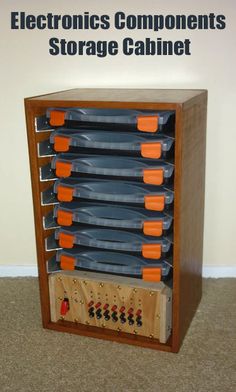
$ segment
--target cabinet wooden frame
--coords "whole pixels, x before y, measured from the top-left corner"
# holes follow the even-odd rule
[[[74,89],[25,99],[25,105],[28,139],[33,199],[40,293],[43,327],[64,332],[68,332],[156,349],[167,351],[178,352],[200,300],[202,291],[202,262],[203,240],[204,205],[205,165],[207,90],[174,90],[136,89]],[[172,335],[166,344],[162,344],[157,340],[144,337],[85,325],[66,322],[53,323],[50,319],[50,306],[47,267],[45,262],[56,253],[45,251],[45,238],[54,232],[51,230],[43,230],[43,218],[54,206],[41,206],[41,192],[52,185],[54,181],[40,182],[39,168],[50,162],[51,157],[38,157],[37,144],[49,137],[50,132],[35,132],[35,118],[45,114],[47,107],[81,107],[128,109],[174,110],[176,114],[175,129],[175,155],[174,194],[174,235],[173,258],[173,324]]]

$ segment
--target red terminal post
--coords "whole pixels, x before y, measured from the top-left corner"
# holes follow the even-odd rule
[[[110,305],[106,303],[103,307],[104,310],[106,310],[109,306]]]
[[[116,311],[117,307],[117,305],[113,305],[111,309],[113,312]]]
[[[140,316],[142,312],[141,308],[140,310],[139,308],[136,313],[136,316]]]
[[[69,303],[68,299],[64,299],[61,304],[60,312],[61,316],[65,316],[69,310]]]
[[[91,300],[88,305],[88,307],[89,307],[93,306],[94,302],[95,301]]]
[[[120,313],[124,313],[125,309],[125,306],[122,306],[120,309]]]
[[[101,306],[101,302],[98,302],[95,306],[96,310],[97,309]]]
[[[129,307],[128,314],[132,314],[134,310],[132,307],[130,309]]]

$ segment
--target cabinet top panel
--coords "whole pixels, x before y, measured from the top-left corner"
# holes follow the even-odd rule
[[[101,102],[132,102],[155,103],[178,104],[182,104],[201,95],[205,95],[207,92],[206,90],[174,89],[99,89],[88,88],[84,89],[74,89],[63,91],[27,98],[27,100],[36,101],[79,101],[90,102],[94,101]]]

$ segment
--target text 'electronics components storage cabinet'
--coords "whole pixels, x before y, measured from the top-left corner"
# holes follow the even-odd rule
[[[177,352],[195,312],[201,297],[201,280],[203,233],[205,155],[205,141],[207,94],[205,90],[148,90],[77,89],[25,99],[33,195],[38,263],[43,326],[50,329],[106,339],[169,351]]]

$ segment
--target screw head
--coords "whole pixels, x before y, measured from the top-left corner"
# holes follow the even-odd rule
[[[154,292],[152,291],[150,291],[150,296],[153,296],[154,294]]]
[[[100,288],[104,287],[104,285],[105,284],[101,283],[99,285]]]
[[[76,279],[73,279],[73,282],[74,284],[78,282],[77,281]]]

